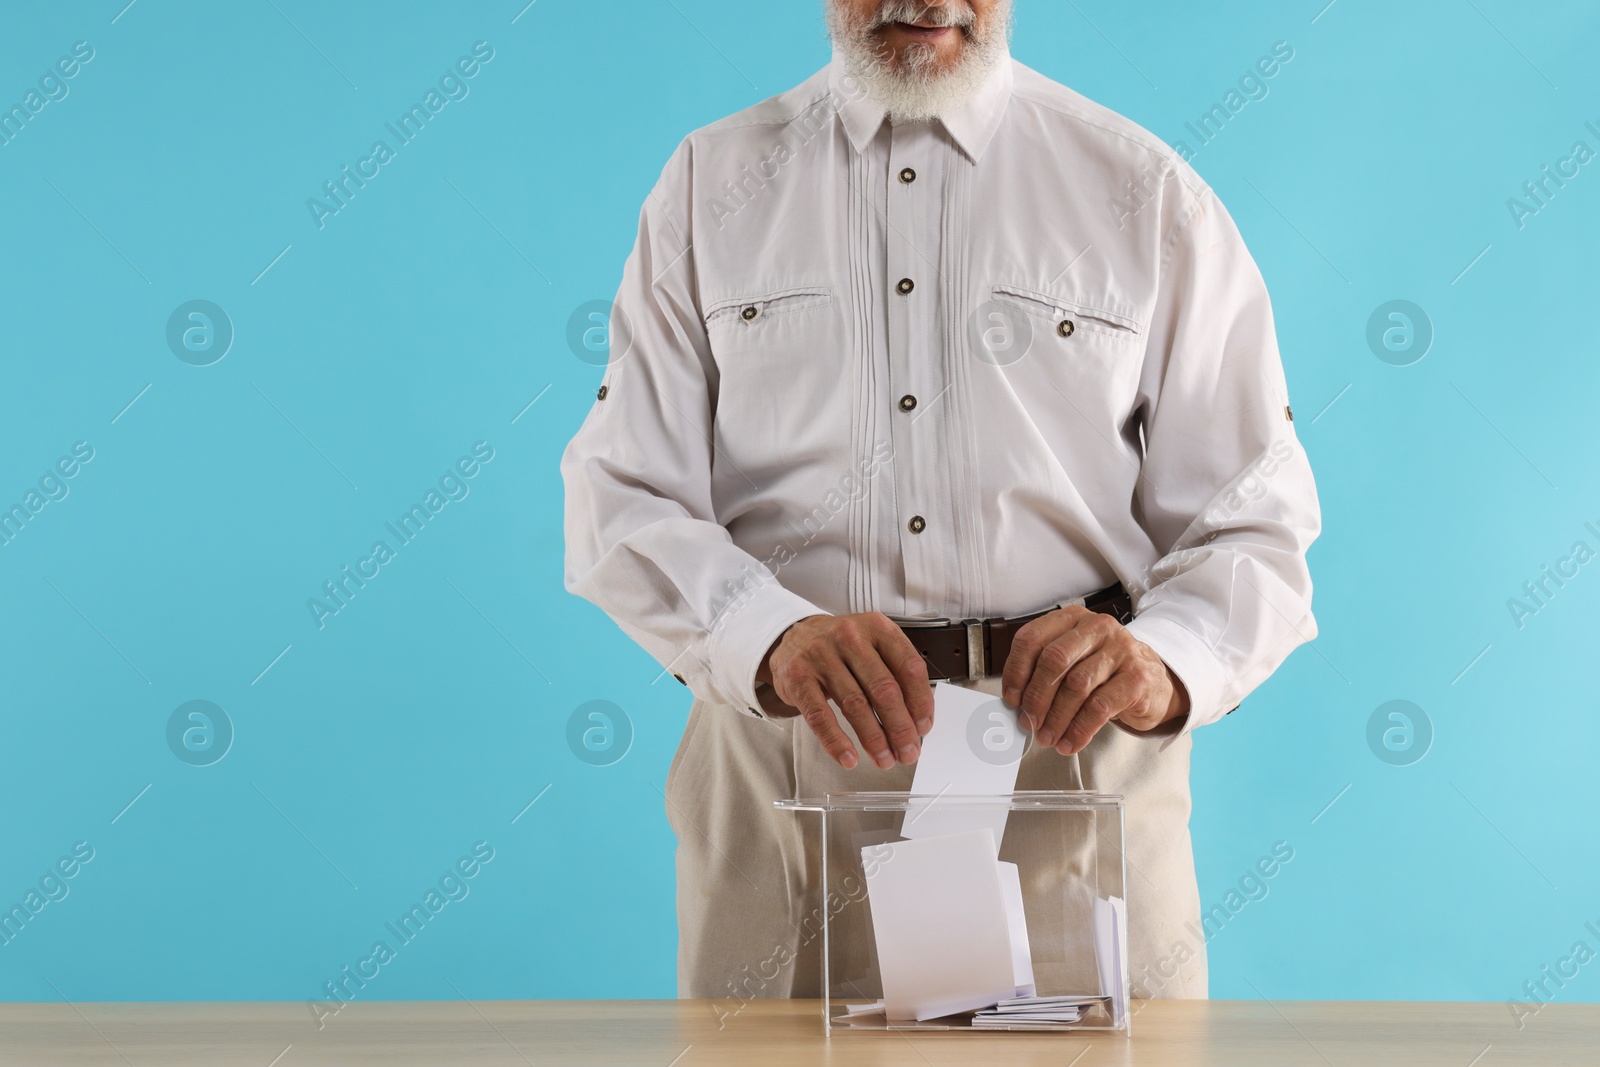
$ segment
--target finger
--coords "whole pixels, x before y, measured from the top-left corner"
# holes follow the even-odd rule
[[[1106,637],[1104,629],[1090,618],[1083,618],[1073,627],[1040,650],[1032,675],[1024,691],[1021,707],[1036,729],[1042,728],[1053,705],[1059,685],[1068,672],[1083,659],[1098,649]]]
[[[1057,751],[1069,755],[1082,750],[1105,724],[1142,699],[1144,684],[1135,671],[1120,670],[1098,688],[1085,700],[1057,745]]]
[[[896,762],[870,701],[852,670],[844,659],[835,659],[824,672],[824,684],[829,694],[852,727],[862,751],[881,769],[889,769]]]
[[[919,754],[919,734],[905,705],[900,684],[883,660],[875,645],[867,644],[864,648],[848,647],[843,650],[844,659],[868,705],[867,713],[875,718],[894,754],[903,763],[913,763]]]
[[[1040,651],[1072,626],[1075,620],[1071,609],[1054,612],[1028,623],[1017,631],[1002,671],[1002,699],[1009,706],[1020,709],[1024,690],[1033,674]]]
[[[1079,712],[1081,706],[1093,692],[1114,675],[1119,665],[1118,657],[1107,647],[1101,646],[1066,672],[1054,697],[1048,715],[1036,734],[1038,743],[1045,746],[1055,745],[1064,735],[1067,727]]]
[[[795,706],[799,708],[801,716],[817,737],[828,755],[848,771],[858,763],[856,748],[839,725],[835,713],[827,702],[827,697],[819,679],[810,678],[801,683],[796,694]]]
[[[899,686],[907,710],[914,724],[917,737],[925,736],[933,726],[934,702],[928,676],[927,664],[903,631],[891,622],[889,626],[892,632],[886,631],[876,646],[883,661],[893,674]]]

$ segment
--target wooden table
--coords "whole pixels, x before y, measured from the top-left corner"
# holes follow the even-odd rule
[[[1517,1029],[1505,1004],[1212,1001],[1136,1001],[1132,1038],[1099,1035],[838,1033],[826,1040],[815,1001],[657,1001],[352,1003],[318,1030],[308,1007],[302,1003],[0,1004],[0,1064],[146,1067],[309,1067],[313,1065],[609,1065],[672,1067],[814,1064],[940,1067],[947,1065],[1206,1065],[1470,1067],[1593,1065],[1600,1062],[1600,1005],[1549,1005]]]

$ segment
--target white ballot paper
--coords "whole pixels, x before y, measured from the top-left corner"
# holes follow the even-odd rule
[[[992,1006],[1016,995],[1017,976],[995,837],[987,828],[925,839],[870,846],[872,857],[863,856],[886,1015],[890,1020],[923,1020]]]
[[[935,702],[934,727],[922,741],[911,788],[913,794],[927,794],[935,799],[911,801],[902,824],[902,837],[921,839],[985,828],[991,831],[997,848],[1003,837],[1008,811],[1004,806],[966,808],[957,803],[941,803],[938,796],[966,794],[1007,794],[1013,792],[1027,736],[1020,728],[1016,711],[1006,706],[1000,698],[978,691],[937,681],[933,687]]]
[[[1125,982],[1128,967],[1126,922],[1124,901],[1121,897],[1095,898],[1093,910],[1094,936],[1097,966],[1101,992],[1111,998],[1115,1025],[1122,1025],[1127,1013],[1127,990]]]
[[[1036,992],[1031,957],[1031,949],[1028,938],[1019,868],[1015,863],[997,862],[1006,909],[1016,989],[1015,998],[1033,997]]]

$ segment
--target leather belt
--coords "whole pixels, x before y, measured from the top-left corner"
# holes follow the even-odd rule
[[[1079,603],[1093,611],[1110,615],[1124,625],[1133,619],[1132,600],[1120,582],[1082,598],[1062,602],[1042,611],[1020,617],[955,620],[951,619],[893,619],[907,635],[927,664],[930,679],[977,679],[1002,673],[1016,632],[1028,622],[1063,607]]]

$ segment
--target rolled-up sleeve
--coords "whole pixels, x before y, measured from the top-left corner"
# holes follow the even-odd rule
[[[1294,429],[1268,294],[1260,273],[1222,202],[1190,174],[1190,184],[1174,178],[1172,225],[1161,257],[1161,281],[1151,323],[1140,395],[1145,454],[1135,502],[1136,516],[1163,556],[1137,584],[1137,615],[1127,629],[1157,652],[1187,688],[1192,706],[1180,733],[1222,718],[1273,672],[1295,647],[1316,637],[1306,550],[1321,530],[1320,510],[1310,465]]]
[[[690,145],[686,140],[672,156],[642,209],[636,244],[626,263],[610,321],[611,361],[604,372],[601,393],[560,461],[565,490],[565,588],[599,606],[622,630],[700,698],[761,717],[755,677],[765,651],[794,621],[825,612],[779,584],[771,567],[739,548],[716,518],[711,487],[717,375],[699,306],[689,225]]]

